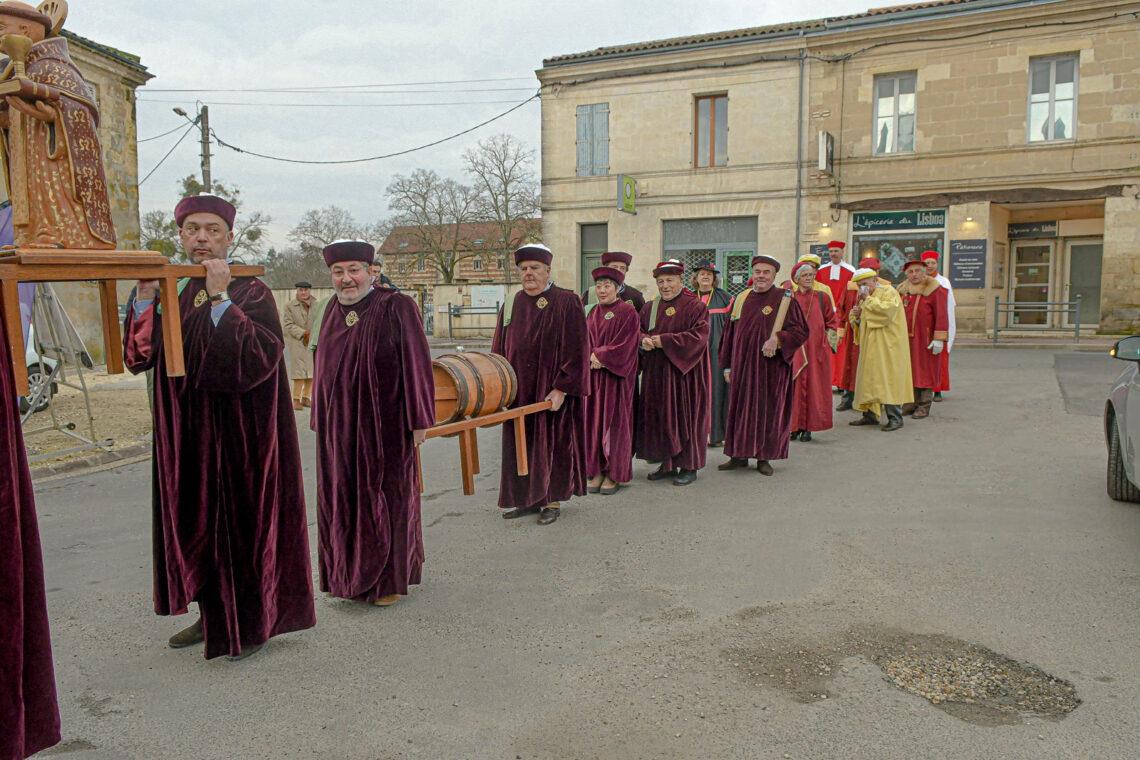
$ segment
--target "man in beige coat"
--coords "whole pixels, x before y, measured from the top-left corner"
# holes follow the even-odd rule
[[[313,318],[313,306],[311,294],[311,284],[307,282],[299,282],[295,284],[297,296],[284,307],[281,320],[288,351],[288,372],[293,381],[292,401],[295,411],[311,405],[313,366],[312,352],[307,349]]]

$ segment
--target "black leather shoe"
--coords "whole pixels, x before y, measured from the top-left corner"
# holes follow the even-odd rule
[[[659,467],[657,470],[647,476],[647,479],[651,481],[655,481],[673,478],[677,475],[677,469],[671,469],[667,470],[663,467]]]
[[[537,507],[517,507],[511,509],[503,510],[502,515],[503,519],[514,519],[528,515],[537,513],[540,509]]]
[[[725,471],[735,469],[748,468],[748,460],[745,458],[732,457],[727,461],[717,466],[718,471]]]
[[[174,635],[169,639],[168,644],[171,648],[183,648],[204,642],[204,635],[201,617],[195,623]]]
[[[259,652],[264,647],[264,643],[258,645],[243,647],[241,651],[238,655],[227,655],[226,659],[232,662],[241,661]]]
[[[774,470],[770,463],[766,460],[758,460],[757,465],[757,471],[761,474],[767,476],[771,476],[774,474]]]
[[[933,399],[934,402],[942,402],[943,400],[942,391],[937,391],[939,392],[935,392]]]
[[[694,470],[690,470],[680,469],[673,482],[674,486],[684,486],[693,483],[697,478],[697,472]]]
[[[881,431],[887,432],[894,431],[902,428],[904,423],[900,420],[890,420],[887,424],[881,427]]]
[[[794,441],[800,439],[801,431],[796,430],[791,432],[790,436],[790,440]]]
[[[851,426],[855,426],[878,425],[880,420],[874,415],[869,413],[865,413],[859,418],[848,423]]]
[[[846,395],[844,395],[839,405],[836,407],[836,411],[845,411],[853,409],[853,397]]]
[[[812,435],[810,431],[802,431],[799,440],[802,442],[810,442],[812,439]]]
[[[537,520],[538,525],[548,525],[556,521],[560,515],[560,507],[543,507]]]

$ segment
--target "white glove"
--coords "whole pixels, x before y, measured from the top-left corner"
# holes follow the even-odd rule
[[[944,342],[941,340],[932,340],[928,347],[934,355],[938,355],[942,353],[944,346]]]
[[[725,382],[731,382],[730,377],[731,370],[729,369],[724,369],[723,374]]]

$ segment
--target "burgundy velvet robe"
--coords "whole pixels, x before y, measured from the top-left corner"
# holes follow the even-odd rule
[[[232,301],[215,328],[208,300],[196,306],[199,291],[204,294],[204,278],[190,279],[179,297],[186,376],[169,377],[163,355],[162,316],[153,303],[136,317],[132,308],[126,316],[124,362],[133,374],[154,368],[155,491],[153,533],[156,614],[180,614],[195,600],[203,616],[206,658],[239,654],[243,647],[258,646],[277,634],[313,627],[315,619],[299,445],[283,351],[282,329],[270,289],[255,278],[236,278],[227,289]]]
[[[60,720],[57,704],[41,554],[33,494],[17,407],[9,346],[6,339],[0,341],[0,759],[24,758],[60,742]],[[18,304],[9,304],[6,308],[18,309]],[[0,316],[6,306],[0,301]]]
[[[765,293],[749,292],[738,320],[729,320],[720,348],[720,366],[730,369],[728,421],[724,451],[730,457],[774,460],[787,458],[793,397],[792,368],[793,357],[808,338],[808,328],[801,308],[793,297],[790,303],[782,330],[778,334],[779,348],[773,357],[764,357],[761,346],[770,337],[785,290],[773,286]]]
[[[800,351],[796,352],[793,362],[793,409],[790,430],[822,431],[832,428],[831,387],[832,353],[827,336],[828,329],[836,329],[835,311],[825,294],[814,290],[803,293],[797,287],[794,296],[805,315],[809,331],[808,337]]]
[[[642,380],[636,439],[637,457],[650,461],[659,461],[664,469],[699,470],[705,466],[710,422],[710,402],[708,356],[709,313],[707,307],[691,292],[685,291],[669,301],[660,300],[655,328],[649,329],[654,301],[649,302],[641,309],[640,322],[642,336],[661,336],[662,347],[641,353]]]
[[[503,425],[502,461],[499,506],[503,508],[544,506],[586,493],[586,417],[585,398],[590,390],[589,339],[580,298],[571,291],[553,285],[534,297],[521,290],[514,297],[512,320],[505,328],[499,315],[491,351],[505,356],[518,376],[518,391],[514,407],[541,402],[553,388],[566,394],[561,410],[528,415],[524,419],[530,475],[518,476],[516,467],[514,423]]]
[[[646,301],[643,294],[639,290],[626,284],[619,293],[618,298],[619,301],[630,303],[634,307],[636,312],[640,312],[640,310]],[[583,306],[588,305],[589,289],[581,295],[581,301]]]
[[[629,302],[618,301],[611,305],[596,304],[586,318],[592,352],[602,364],[602,369],[591,370],[591,388],[587,403],[587,477],[592,478],[605,473],[618,484],[632,481],[633,393],[637,379],[638,353],[640,338],[639,314]]]
[[[434,385],[430,352],[416,303],[394,289],[374,288],[358,303],[346,307],[334,299],[326,309],[315,354],[311,427],[317,434],[320,589],[339,597],[371,602],[384,596],[408,593],[408,585],[420,583],[424,554],[416,457],[412,431],[434,425]]]
[[[941,340],[945,343],[948,339],[947,291],[932,278],[928,276],[919,286],[912,286],[906,280],[899,287],[907,322],[914,388],[931,389],[941,387],[943,356],[933,354],[928,347],[933,339]]]

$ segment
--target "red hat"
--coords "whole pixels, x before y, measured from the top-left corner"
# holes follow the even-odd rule
[[[611,267],[605,266],[601,266],[592,270],[592,278],[596,281],[600,279],[608,279],[613,280],[620,287],[624,282],[624,274],[620,271]]]
[[[373,246],[365,241],[355,240],[338,240],[330,244],[323,249],[323,255],[327,266],[331,266],[336,263],[354,261],[360,261],[370,265],[374,262],[375,250]]]
[[[211,194],[203,193],[198,195],[185,197],[177,205],[174,212],[176,224],[181,227],[185,218],[193,213],[210,213],[222,218],[230,229],[232,229],[237,210],[229,201]]]
[[[921,255],[921,259],[924,261],[929,259],[938,260],[939,256],[938,252],[931,250],[926,250]]]
[[[859,268],[866,268],[878,271],[881,269],[881,262],[876,257],[866,257],[859,262]]]
[[[904,272],[912,266],[916,265],[920,266],[924,266],[924,261],[920,258],[913,258],[906,261],[903,267]]]
[[[794,283],[799,270],[805,267],[809,267],[815,270],[815,267],[813,263],[808,261],[801,261],[794,265],[791,271],[791,278]]]
[[[632,261],[632,257],[631,254],[621,251],[611,251],[602,254],[601,259],[602,266],[614,262],[619,262],[624,263],[627,267],[631,265]]]
[[[515,264],[520,265],[526,261],[537,261],[548,266],[551,264],[553,255],[551,250],[543,244],[528,244],[517,249],[514,254]]]
[[[759,263],[766,263],[774,266],[777,272],[779,271],[781,266],[779,261],[773,257],[765,254],[758,254],[751,258],[750,266],[754,267]]]
[[[841,241],[833,240],[828,243],[828,248],[836,248],[845,249],[846,246],[845,242]]]
[[[661,275],[683,275],[684,269],[683,263],[674,259],[659,262],[651,274],[655,278]]]

